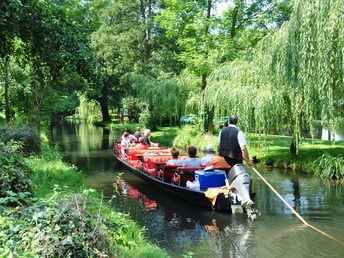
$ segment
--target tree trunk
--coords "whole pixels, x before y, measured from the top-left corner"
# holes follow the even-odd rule
[[[231,38],[234,38],[236,34],[236,29],[237,17],[239,9],[239,7],[237,4],[234,9],[232,19],[231,34]]]
[[[290,146],[290,153],[294,156],[298,155],[297,154],[297,144],[295,138],[293,138],[293,139]]]
[[[209,134],[213,134],[214,130],[214,122],[213,122],[215,111],[215,106],[210,107],[212,108],[208,108],[208,132]]]
[[[204,130],[208,131],[209,134],[213,134],[214,129],[214,125],[213,118],[214,120],[215,107],[213,106],[209,107],[208,105],[204,104],[204,114],[201,115],[205,116],[203,118],[203,126]],[[202,74],[202,94],[204,94],[204,90],[206,89],[207,85],[207,76],[206,74]]]
[[[5,102],[5,114],[6,122],[9,123],[10,121],[10,114],[9,97],[9,70],[8,72],[9,64],[9,57],[7,56],[3,59],[4,65],[4,76],[5,90],[4,94]]]
[[[103,121],[111,121],[110,114],[109,116],[108,99],[108,94],[107,81],[105,81],[103,85],[102,92],[102,97],[101,97],[99,102],[100,102],[101,109]]]

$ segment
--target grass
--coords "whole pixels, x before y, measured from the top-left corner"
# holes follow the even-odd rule
[[[290,146],[292,139],[291,137],[276,136],[270,135],[262,137],[252,134],[247,136],[249,151],[251,156],[256,156],[265,164],[274,166],[280,168],[291,168],[292,170],[305,172],[307,170],[307,166],[326,153],[334,157],[344,153],[344,142],[338,142],[335,143],[328,141],[304,139],[299,146],[298,155],[294,156],[290,154]]]
[[[158,130],[151,133],[151,141],[154,142],[158,143],[162,146],[172,146],[173,144],[173,142],[178,133],[180,129],[178,126],[175,126],[171,127],[158,127]]]

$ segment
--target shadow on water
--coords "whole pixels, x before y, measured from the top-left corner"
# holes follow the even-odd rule
[[[234,215],[210,211],[179,200],[157,190],[119,165],[113,157],[111,150],[116,139],[120,136],[119,132],[78,122],[70,122],[66,121],[52,127],[50,138],[59,145],[61,149],[67,153],[67,159],[75,164],[84,171],[86,184],[90,187],[103,191],[106,199],[110,200],[114,208],[125,212],[129,212],[132,218],[145,227],[147,236],[174,257],[181,257],[189,251],[193,252],[195,257],[306,257],[342,257],[344,248],[337,243],[320,235],[313,230],[304,227],[285,205],[275,196],[263,182],[252,173],[254,189],[257,193],[256,202],[263,214],[253,223],[243,215]],[[263,175],[275,188],[308,222],[339,239],[344,242],[344,185],[333,185],[326,181],[275,171],[261,170]]]

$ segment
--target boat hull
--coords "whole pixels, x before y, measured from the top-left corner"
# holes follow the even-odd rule
[[[171,196],[173,196],[183,200],[205,208],[218,211],[223,210],[227,212],[232,213],[231,197],[222,193],[218,194],[217,199],[214,206],[205,195],[205,191],[192,189],[181,186],[171,183],[165,182],[149,175],[144,171],[135,168],[125,161],[120,158],[115,152],[114,155],[118,162],[131,172],[149,183],[153,185],[158,189],[162,191]],[[253,200],[255,196],[255,192],[251,192],[250,195],[251,199]]]
[[[216,209],[211,203],[204,195],[204,191],[196,190],[191,189],[183,187],[170,183],[165,182],[148,175],[144,172],[133,167],[129,164],[121,159],[115,154],[116,159],[127,169],[131,172],[153,185],[160,190],[172,196],[174,196],[187,201],[206,208],[215,210]],[[226,209],[230,209],[230,206]]]

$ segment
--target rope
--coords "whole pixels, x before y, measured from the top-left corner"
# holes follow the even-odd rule
[[[254,171],[268,186],[284,203],[305,225],[317,231],[323,235],[337,242],[343,246],[344,246],[344,242],[341,241],[335,238],[319,229],[311,225],[301,217],[301,215],[296,212],[287,202],[269,183],[258,171],[256,168],[252,167],[251,167]]]

